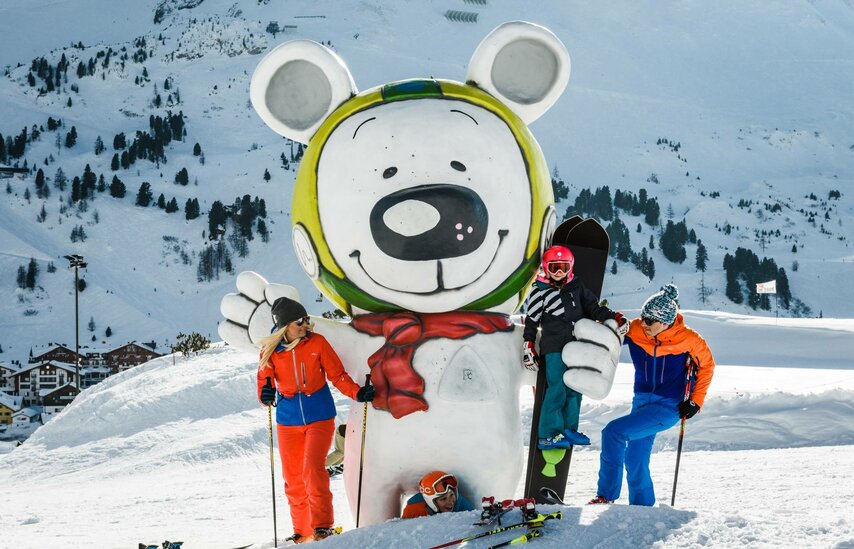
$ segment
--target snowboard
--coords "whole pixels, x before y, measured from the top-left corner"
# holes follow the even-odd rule
[[[579,216],[573,216],[560,224],[554,231],[550,245],[564,245],[573,252],[575,260],[573,272],[593,293],[600,297],[608,259],[609,239],[607,232],[595,219],[584,219]],[[537,448],[539,419],[546,388],[546,378],[544,366],[539,369],[535,393],[524,497],[533,498],[540,504],[550,503],[543,495],[542,488],[548,488],[563,501],[572,452],[572,447],[565,450],[552,450],[542,451]],[[553,467],[554,476],[546,476],[543,472],[547,466],[550,471]]]

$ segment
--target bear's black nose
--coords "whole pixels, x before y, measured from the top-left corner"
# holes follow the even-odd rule
[[[448,184],[431,184],[405,189],[387,196],[377,202],[370,214],[370,224],[372,235],[379,249],[391,257],[405,261],[438,260],[462,256],[473,252],[483,243],[488,225],[488,213],[484,203],[477,194],[467,188]]]

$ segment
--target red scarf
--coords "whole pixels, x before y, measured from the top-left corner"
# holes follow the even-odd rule
[[[382,335],[385,339],[383,346],[369,357],[368,362],[371,369],[371,380],[375,387],[374,409],[389,410],[396,419],[417,411],[426,411],[429,407],[423,396],[425,381],[412,367],[412,358],[416,349],[425,341],[435,338],[463,339],[479,333],[485,334],[514,330],[508,315],[497,313],[453,311],[455,312],[422,314],[407,311],[402,312],[367,314],[356,316],[350,325],[360,332],[375,336]]]

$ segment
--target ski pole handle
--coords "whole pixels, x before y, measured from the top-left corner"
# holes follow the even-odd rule
[[[369,372],[367,375],[366,373],[366,378],[364,386],[368,386],[371,385],[371,375]]]

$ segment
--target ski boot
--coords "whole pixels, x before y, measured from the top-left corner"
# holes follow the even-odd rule
[[[580,432],[567,429],[563,434],[569,441],[573,445],[578,445],[578,446],[591,444],[589,437],[584,434]]]
[[[560,433],[552,437],[546,438],[540,438],[538,441],[538,449],[543,450],[562,449],[566,449],[570,447],[570,443],[563,433]]]
[[[313,536],[304,536],[295,532],[290,536],[286,537],[284,541],[293,545],[307,543],[313,541]]]
[[[610,504],[614,503],[614,500],[609,500],[603,497],[603,496],[598,495],[587,503],[589,505],[606,504]]]

